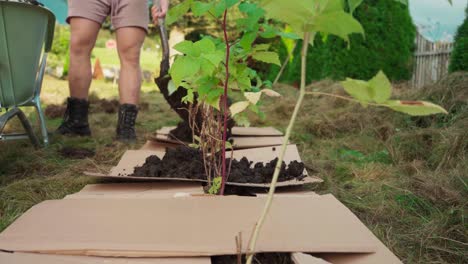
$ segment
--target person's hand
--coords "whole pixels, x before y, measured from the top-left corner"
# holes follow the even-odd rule
[[[168,10],[169,4],[169,0],[160,0],[160,10],[158,7],[154,6],[152,8],[152,13],[153,21],[155,25],[158,25],[158,19],[163,18],[165,17]]]

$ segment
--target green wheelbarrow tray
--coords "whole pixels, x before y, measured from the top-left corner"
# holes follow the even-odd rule
[[[12,2],[0,0],[0,115],[0,140],[6,140],[24,138],[30,138],[34,145],[38,146],[38,141],[32,130],[31,126],[19,107],[30,106],[35,107],[39,115],[39,120],[41,124],[41,130],[44,144],[48,145],[48,137],[45,125],[45,121],[39,98],[47,59],[47,53],[51,50],[53,39],[55,24],[55,17],[52,12],[47,9],[40,6],[28,3]],[[25,134],[3,134],[2,132],[7,122],[15,116],[19,117],[27,133]],[[2,112],[6,109],[6,113]]]

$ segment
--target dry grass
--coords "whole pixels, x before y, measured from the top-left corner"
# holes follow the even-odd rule
[[[412,118],[383,109],[363,109],[359,105],[330,98],[318,97],[307,98],[294,131],[293,141],[299,144],[301,154],[308,167],[326,181],[316,191],[323,193],[332,193],[351,209],[380,239],[406,263],[467,263],[468,240],[466,226],[468,188],[467,135],[467,104],[466,95],[467,73],[459,73],[439,84],[411,94],[400,91],[402,97],[429,99],[450,109],[450,115],[424,118]],[[0,231],[7,226],[31,206],[47,199],[59,199],[78,190],[94,180],[81,176],[85,170],[104,171],[116,164],[127,147],[112,141],[117,115],[95,112],[90,117],[94,138],[72,138],[54,137],[51,147],[34,152],[27,142],[1,143],[0,162]],[[165,125],[173,125],[178,121],[151,84],[144,88],[143,101],[149,104],[148,110],[141,112],[137,126],[141,138],[135,148],[143,143],[143,135]],[[297,90],[289,86],[280,85],[277,89],[284,95],[281,100],[267,99],[263,107],[267,115],[267,120],[253,119],[256,125],[272,125],[281,129],[285,127],[294,106]],[[42,100],[45,104],[62,103],[66,95],[66,82],[47,78]],[[58,151],[65,146],[78,146],[92,149],[96,152],[95,157],[77,160],[62,157]],[[117,97],[117,89],[110,84],[96,81],[92,89],[101,98],[111,99]],[[340,86],[330,81],[323,81],[307,88],[323,91],[343,93]],[[51,119],[47,121],[51,130],[59,124],[60,119]]]
[[[302,112],[294,130],[293,141],[299,142],[302,155],[308,167],[313,169],[326,182],[317,190],[323,193],[332,193],[343,202],[390,248],[406,263],[468,263],[467,209],[468,185],[468,134],[465,130],[468,126],[468,73],[457,73],[436,84],[414,92],[401,89],[396,93],[399,98],[424,99],[443,105],[451,114],[444,116],[413,118],[384,109],[364,108],[353,103],[322,97],[309,97],[302,108]],[[283,127],[292,107],[297,91],[292,87],[280,85],[277,89],[286,97],[278,102],[265,102],[268,121],[256,120],[256,124],[270,124]],[[308,86],[309,90],[342,94],[344,90],[337,84],[327,80]]]

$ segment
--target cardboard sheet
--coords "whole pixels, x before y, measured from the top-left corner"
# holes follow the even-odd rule
[[[50,253],[79,255],[141,257],[200,256],[236,254],[237,250],[235,238],[241,232],[243,241],[242,246],[246,247],[250,234],[265,203],[265,198],[205,196],[199,197],[156,199],[68,199],[42,202],[30,209],[0,234],[0,250],[23,252]],[[331,195],[297,197],[277,196],[258,240],[257,252],[370,253],[376,250],[375,237],[349,210]]]
[[[148,140],[140,149],[143,150],[147,150],[162,151],[166,151],[167,148],[174,148],[180,145],[181,144],[174,144],[161,142]]]
[[[402,264],[402,262],[381,242],[378,238],[374,236],[374,242],[377,247],[377,251],[375,253],[361,254],[321,254],[317,256],[324,259],[334,264],[373,264],[377,263],[382,264]]]
[[[232,136],[233,141],[232,145],[234,149],[243,149],[263,147],[274,146],[278,146],[282,144],[284,139],[282,136]],[[159,134],[153,135],[149,139],[153,141],[171,144],[174,145],[189,144],[189,142],[183,142],[178,140],[172,139],[167,135]]]
[[[166,197],[168,198],[176,196],[189,195],[200,195],[205,194],[200,183],[178,182],[160,182],[156,183],[152,182],[146,183],[132,183],[94,184],[86,185],[80,192],[66,196],[65,199],[85,199],[108,198],[151,198]]]
[[[45,254],[17,253],[6,253],[0,252],[0,263],[3,264],[211,264],[211,259],[206,257],[188,258],[120,258],[98,257],[76,256],[53,255]]]
[[[235,136],[282,136],[283,134],[282,132],[272,127],[233,127],[232,131],[232,135]],[[167,135],[171,132],[170,131],[177,127],[174,126],[172,127],[164,127],[156,131],[156,134]]]
[[[159,150],[154,151],[150,150],[130,150],[125,152],[117,166],[113,167],[108,175],[91,173],[85,173],[86,175],[95,177],[114,178],[150,181],[175,181],[198,182],[206,182],[203,180],[190,179],[182,178],[165,178],[145,177],[127,176],[133,173],[135,167],[143,165],[147,157],[152,155],[156,155],[161,158],[164,156],[164,152]],[[264,147],[266,148],[261,148],[241,150],[234,151],[233,157],[238,160],[244,156],[255,162],[269,162],[279,155],[280,147]],[[282,182],[278,182],[277,187],[304,185],[304,184],[322,182],[322,180],[316,177],[307,177],[301,181],[294,180]],[[294,145],[289,145],[286,151],[284,159],[286,163],[296,160],[301,161],[297,147]],[[270,187],[268,183],[263,184],[245,183],[240,183],[228,182],[227,185],[250,187]],[[306,170],[304,174],[308,174]]]

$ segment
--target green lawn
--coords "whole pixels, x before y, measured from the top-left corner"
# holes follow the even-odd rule
[[[116,49],[111,49],[95,47],[93,51],[93,65],[96,58],[99,58],[102,66],[112,66],[119,67],[120,63]],[[161,58],[160,52],[143,50],[141,52],[141,57],[140,62],[142,69],[152,72],[156,72],[159,70],[159,66]]]
[[[349,208],[405,263],[468,263],[466,223],[468,189],[467,134],[467,101],[462,98],[464,89],[448,93],[444,90],[441,96],[436,93],[426,96],[437,103],[443,103],[446,108],[452,110],[450,115],[445,117],[413,118],[381,109],[364,109],[357,105],[328,98],[307,98],[292,137],[292,141],[298,144],[302,157],[310,172],[324,179],[324,184],[308,187],[320,193],[332,193]],[[31,206],[48,199],[61,199],[66,195],[80,190],[83,186],[97,181],[83,176],[83,171],[96,171],[105,172],[116,164],[128,146],[113,141],[116,119],[116,115],[93,110],[90,119],[93,137],[85,138],[53,137],[51,145],[46,149],[34,150],[27,141],[0,143],[0,231],[4,229]],[[152,84],[143,88],[142,101],[148,104],[148,108],[141,111],[137,123],[137,130],[140,137],[137,145],[130,148],[139,148],[144,142],[145,135],[165,125],[173,125],[177,123],[176,115],[170,111],[162,96]],[[267,120],[252,118],[254,124],[259,126],[272,125],[283,130],[294,106],[297,90],[291,86],[281,85],[275,88],[284,96],[280,99],[267,98],[264,103]],[[44,105],[60,103],[67,97],[67,82],[47,77],[42,96]],[[94,157],[83,159],[64,158],[59,151],[66,146],[84,147],[95,151]],[[98,98],[117,98],[117,88],[107,82],[93,82],[91,90]],[[323,91],[337,91],[341,89],[334,83],[323,82],[314,86]],[[47,119],[51,131],[59,125],[61,119]],[[464,84],[468,78],[466,73],[458,82]],[[19,128],[18,123],[11,123],[9,130]],[[453,81],[450,87],[457,87]]]

